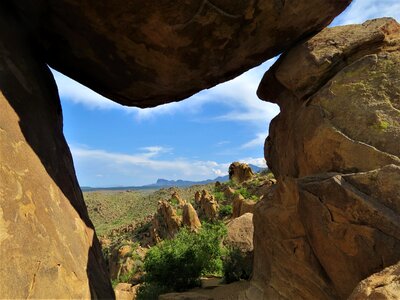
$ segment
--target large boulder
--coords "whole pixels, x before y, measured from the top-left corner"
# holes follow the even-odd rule
[[[152,222],[152,226],[150,230],[151,237],[154,243],[157,243],[164,239],[169,238],[173,238],[179,230],[182,224],[182,217],[178,215],[176,210],[168,202],[163,200],[164,201],[159,201],[157,211],[154,215]]]
[[[0,298],[12,299],[33,298],[60,299],[113,298],[113,292],[102,256],[99,243],[89,218],[75,174],[71,154],[63,136],[61,107],[56,85],[50,71],[39,55],[31,47],[29,36],[21,26],[1,6],[0,13],[0,279]]]
[[[254,174],[251,168],[248,164],[244,163],[237,162],[233,162],[229,167],[229,179],[238,183],[242,183],[253,178]]]
[[[210,194],[207,190],[202,190],[201,194],[197,192],[196,191],[195,197],[195,201],[196,207],[198,214],[199,217],[208,220],[214,220],[218,218],[219,205],[214,196]]]
[[[201,223],[199,219],[196,211],[190,203],[186,203],[183,207],[182,212],[182,224],[187,227],[192,231],[196,231],[201,227]]]
[[[229,1],[225,0],[177,1],[164,0],[155,2],[114,0],[104,1],[73,0],[25,1],[18,0],[9,4],[15,12],[27,25],[45,60],[50,66],[96,91],[122,104],[146,107],[183,99],[203,89],[228,80],[278,54],[304,37],[319,31],[330,23],[334,17],[344,10],[351,0],[301,0],[294,2],[265,0]]]
[[[368,299],[372,300],[376,299],[385,300],[395,300],[399,299],[400,291],[400,262],[398,263],[370,276],[359,283],[350,296],[348,300],[364,300]]]
[[[269,136],[265,145],[265,156],[269,167],[277,178],[277,185],[257,205],[254,213],[255,233],[255,244],[254,283],[262,288],[265,297],[276,298],[334,299],[348,297],[359,282],[374,273],[400,260],[400,88],[400,26],[395,20],[386,18],[369,21],[363,24],[328,28],[282,55],[273,67],[266,73],[257,93],[261,98],[280,104],[281,112],[271,123]]]
[[[227,235],[224,241],[224,245],[236,248],[245,253],[253,251],[253,235],[254,231],[253,220],[253,213],[246,213],[241,216],[237,218],[231,220],[227,225]]]
[[[240,194],[236,194],[233,199],[232,204],[233,208],[232,209],[232,218],[236,218],[241,216],[246,213],[253,213],[254,211],[255,206],[256,202],[251,200],[247,200]]]

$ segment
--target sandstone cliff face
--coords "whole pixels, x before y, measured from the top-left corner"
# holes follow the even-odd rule
[[[295,47],[283,55],[264,77],[258,92],[261,98],[278,103],[282,112],[273,120],[265,146],[265,155],[268,165],[278,179],[274,192],[257,204],[254,215],[255,231],[255,246],[254,283],[263,286],[264,297],[290,299],[298,297],[309,299],[332,299],[348,297],[359,281],[378,271],[395,263],[400,259],[400,111],[400,26],[393,19],[377,19],[363,24],[326,29],[309,40]]]
[[[98,241],[88,215],[74,172],[71,155],[62,133],[62,123],[61,108],[55,82],[47,66],[31,49],[27,35],[18,23],[0,9],[0,279],[0,294],[2,298],[14,299],[19,298],[113,298],[113,292],[104,266]]]
[[[287,49],[301,39],[322,29],[349,4],[350,0],[300,0],[295,2],[263,0],[259,1],[162,1],[154,3],[143,1],[104,1],[51,0],[47,1],[11,1],[0,3],[0,114],[0,278],[0,294],[7,298],[112,298],[113,294],[105,270],[97,239],[87,213],[74,172],[71,155],[62,133],[62,116],[56,86],[46,64],[119,103],[147,107],[185,98],[200,90],[227,80]],[[385,153],[374,156],[374,160],[392,164],[397,154],[390,152],[391,156]],[[380,122],[378,128],[388,126]]]
[[[196,92],[232,78],[276,55],[304,36],[322,29],[352,1],[349,0],[300,0],[293,4],[283,1],[255,0],[239,1],[215,0],[188,1],[184,0],[174,1],[165,0],[156,2],[112,0],[104,1],[74,0],[51,0],[37,2],[13,1],[13,8],[31,29],[47,63],[52,67],[98,92],[122,104],[147,107],[186,98]]]

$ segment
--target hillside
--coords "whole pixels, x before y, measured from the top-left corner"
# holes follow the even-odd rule
[[[160,200],[169,199],[171,194],[176,191],[186,199],[191,199],[196,191],[204,190],[212,190],[213,183],[205,185],[194,185],[189,187],[179,188],[172,187],[159,189],[119,190],[105,190],[89,191],[83,192],[84,198],[88,208],[89,214],[99,236],[107,235],[113,230],[136,223],[144,221],[146,217],[155,213],[157,209],[157,205]]]

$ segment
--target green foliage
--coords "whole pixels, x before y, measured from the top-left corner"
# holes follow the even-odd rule
[[[213,195],[214,193],[214,197],[218,202],[222,202],[225,201],[225,196],[223,192],[214,192]]]
[[[150,249],[146,256],[144,267],[146,272],[145,281],[149,286],[168,286],[172,290],[177,291],[181,291],[198,285],[200,276],[206,274],[214,274],[222,272],[222,259],[221,261],[222,250],[220,244],[223,237],[226,233],[226,228],[222,223],[214,224],[208,224],[206,222],[198,233],[191,232],[185,228],[181,229],[175,238],[171,240],[166,240]]]
[[[166,293],[173,291],[171,289],[164,285],[156,283],[143,283],[139,288],[136,295],[136,299],[139,300],[151,300],[158,299],[158,295]]]
[[[255,201],[255,202],[259,201],[259,197],[255,195],[252,195],[250,198],[250,200]]]
[[[179,205],[179,200],[176,198],[174,197],[170,199],[170,201],[171,205],[175,207]]]
[[[246,187],[242,187],[238,189],[235,192],[235,194],[240,194],[246,199],[247,199],[251,198],[251,194],[250,193],[247,189]]]
[[[252,271],[252,261],[251,257],[245,256],[247,255],[243,253],[237,248],[230,248],[227,253],[223,260],[223,274],[225,283],[230,283],[235,281],[239,281],[241,278],[246,280],[250,278]]]
[[[231,216],[233,211],[232,205],[228,204],[229,205],[224,205],[220,206],[219,215],[221,218]]]
[[[259,173],[261,174],[260,175],[268,177],[266,178],[268,179],[273,179],[275,178],[274,175],[270,169],[265,169]]]

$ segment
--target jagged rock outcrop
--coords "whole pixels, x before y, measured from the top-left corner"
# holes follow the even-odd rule
[[[174,203],[176,203],[176,205],[182,208],[186,203],[186,201],[181,197],[177,191],[174,191],[172,194],[170,199],[169,202]]]
[[[136,298],[137,291],[139,287],[139,285],[134,285],[127,283],[118,283],[115,287],[114,289],[115,293],[115,299],[118,300],[135,300]]]
[[[71,154],[63,136],[61,108],[56,85],[50,71],[40,55],[33,51],[28,33],[2,6],[6,4],[1,2],[0,7],[0,279],[0,296],[5,299],[44,298],[50,299],[67,298],[83,299],[92,298],[110,298],[114,297],[98,241],[88,215],[74,171]]]
[[[261,98],[280,104],[281,112],[271,123],[269,136],[265,145],[265,157],[269,167],[277,178],[277,183],[256,207],[254,214],[255,240],[254,286],[262,287],[265,298],[276,298],[335,299],[348,297],[359,282],[374,273],[400,260],[400,88],[400,26],[393,19],[377,19],[358,25],[328,28],[282,55],[276,63],[265,75],[257,93]]]
[[[188,203],[183,206],[182,217],[182,224],[190,229],[194,231],[198,230],[201,227],[201,223],[199,219],[196,211],[190,203]]]
[[[229,179],[238,183],[242,183],[253,178],[254,174],[251,168],[248,164],[236,162],[233,162],[229,167]]]
[[[244,199],[244,197],[240,194],[236,194],[233,199],[232,212],[232,218],[236,218],[241,216],[244,214],[249,213],[253,213],[254,211],[255,206],[256,202],[249,200]]]
[[[278,54],[302,38],[323,28],[350,3],[350,0],[300,0],[293,4],[289,2],[265,0],[259,1],[227,1],[221,0],[181,1],[162,1],[154,3],[143,1],[128,2],[121,0],[111,0],[104,2],[95,2],[87,0],[51,0],[39,2],[14,1],[8,4],[30,28],[30,32],[46,61],[50,66],[96,91],[122,104],[148,107],[185,98],[201,90],[230,79]]]
[[[376,299],[389,300],[395,300],[399,299],[400,291],[400,263],[396,264],[386,268],[382,271],[374,274],[360,282],[353,292],[349,298],[349,300],[372,300]]]
[[[166,201],[159,201],[157,211],[152,220],[152,226],[150,230],[151,237],[155,244],[166,238],[173,238],[179,230],[182,224],[182,217],[178,215],[175,209]]]
[[[147,252],[147,248],[143,248],[139,246],[132,244],[125,244],[123,243],[121,247],[117,247],[113,249],[108,259],[109,272],[111,280],[121,280],[121,278],[130,274],[130,283],[138,284],[143,274],[142,270],[143,264],[144,259]],[[132,275],[135,273],[135,276]]]
[[[200,218],[204,218],[210,220],[215,220],[218,216],[219,205],[217,201],[215,200],[214,196],[209,193],[208,191],[204,190],[201,193],[197,192],[195,194],[195,201],[196,209]]]

